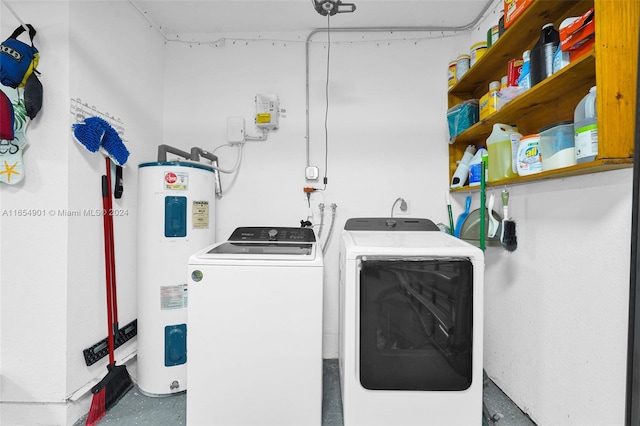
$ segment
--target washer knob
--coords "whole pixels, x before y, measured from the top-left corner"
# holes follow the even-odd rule
[[[269,240],[271,241],[275,241],[278,234],[278,230],[276,229],[272,229],[268,231]]]

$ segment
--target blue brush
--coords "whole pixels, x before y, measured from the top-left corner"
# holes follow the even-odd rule
[[[125,164],[129,156],[129,152],[115,129],[104,119],[97,117],[88,117],[81,123],[73,124],[74,136],[76,140],[91,152],[96,152],[101,148],[117,165],[121,166]]]
[[[91,152],[96,152],[99,150],[105,130],[104,124],[109,124],[99,117],[87,117],[83,123],[77,123],[72,125],[73,129],[74,137],[78,143],[82,144],[87,149]]]
[[[110,126],[106,131],[102,140],[102,148],[116,165],[123,166],[126,162],[130,154],[116,130]]]

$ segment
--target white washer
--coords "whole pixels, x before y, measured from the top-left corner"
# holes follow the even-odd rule
[[[343,231],[340,246],[340,348],[339,361],[345,426],[466,425],[482,424],[483,368],[482,359],[484,254],[480,249],[442,232],[430,221],[426,219],[357,218],[348,220]]]
[[[313,231],[307,228],[245,227],[236,229],[227,242],[215,244],[191,256],[189,260],[188,353],[187,373],[189,382],[187,397],[187,425],[240,425],[298,425],[321,425],[322,378],[323,257]]]

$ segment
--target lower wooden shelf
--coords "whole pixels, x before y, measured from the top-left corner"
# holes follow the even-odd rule
[[[495,187],[509,185],[521,184],[545,180],[562,178],[595,173],[627,168],[633,167],[633,158],[624,158],[622,159],[598,159],[591,162],[578,164],[573,166],[542,172],[528,176],[524,176],[487,183],[485,187]],[[461,188],[453,189],[450,192],[479,191],[480,186],[475,186],[471,187],[467,185]]]

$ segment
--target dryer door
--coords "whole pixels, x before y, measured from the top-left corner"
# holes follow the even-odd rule
[[[360,305],[359,368],[361,385],[368,389],[377,390],[460,391],[470,388],[472,375],[473,289],[473,266],[469,258],[435,257],[388,258],[390,257],[364,257],[360,263],[359,283]]]

